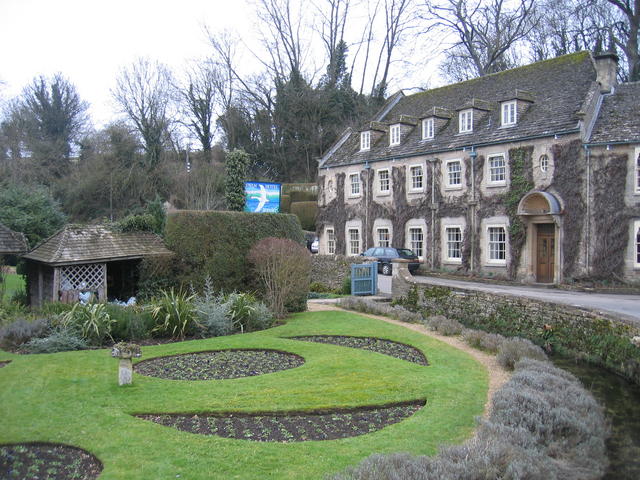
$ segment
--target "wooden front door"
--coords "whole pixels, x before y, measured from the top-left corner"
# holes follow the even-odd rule
[[[555,251],[555,224],[537,224],[537,257],[536,280],[540,283],[553,283],[554,279]]]

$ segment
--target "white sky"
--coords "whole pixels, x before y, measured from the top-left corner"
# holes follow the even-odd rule
[[[244,0],[0,0],[0,80],[5,83],[0,89],[0,98],[8,99],[18,94],[37,75],[52,75],[59,71],[77,86],[80,96],[91,104],[90,113],[97,126],[114,117],[115,109],[111,101],[110,91],[121,68],[130,64],[138,57],[147,56],[167,64],[176,71],[182,70],[187,60],[204,56],[210,51],[203,26],[208,25],[212,30],[227,28],[245,32],[252,28],[253,17]]]
[[[117,112],[110,93],[122,68],[128,66],[139,57],[148,57],[166,64],[179,76],[189,60],[203,57],[211,53],[204,26],[213,32],[228,30],[237,32],[245,43],[256,46],[258,34],[254,10],[250,4],[251,0],[0,0],[0,101],[19,95],[22,89],[38,75],[51,76],[59,71],[76,86],[82,99],[90,103],[90,114],[95,126],[100,127],[116,117]],[[404,87],[411,87],[432,80],[434,69],[412,68],[400,61],[396,70],[403,79]],[[349,29],[354,36],[360,38],[363,19],[355,18]],[[260,66],[255,58],[243,56],[242,70]],[[404,59],[424,55],[424,51],[414,46]],[[299,0],[303,9],[312,8],[309,0]],[[418,80],[409,85],[411,75],[418,69]],[[395,91],[400,86],[393,83],[388,93]]]

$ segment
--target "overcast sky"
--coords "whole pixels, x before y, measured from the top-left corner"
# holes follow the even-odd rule
[[[253,15],[249,15],[245,0],[0,0],[0,81],[5,83],[0,89],[0,98],[7,99],[20,93],[23,87],[39,74],[50,75],[60,71],[75,84],[82,98],[92,103],[90,112],[95,123],[99,125],[113,117],[114,107],[111,102],[110,91],[121,68],[130,64],[138,57],[145,56],[159,60],[176,70],[182,70],[187,60],[204,56],[209,50],[203,25],[207,25],[213,30],[228,28],[246,32],[252,28]]]

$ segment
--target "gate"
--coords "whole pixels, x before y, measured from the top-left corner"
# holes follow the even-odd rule
[[[374,262],[367,264],[351,264],[351,295],[375,295],[377,292],[377,288],[378,262]]]

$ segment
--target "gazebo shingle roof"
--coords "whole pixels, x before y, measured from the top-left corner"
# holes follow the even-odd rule
[[[13,231],[0,223],[0,254],[15,254],[22,253],[28,250],[28,245],[24,234]]]
[[[87,226],[75,225],[67,225],[61,230],[26,254],[23,258],[53,265],[62,265],[105,262],[110,261],[132,259],[138,259],[148,256],[172,254],[165,246],[161,238],[153,233],[145,232],[120,232],[106,225],[91,225]]]

